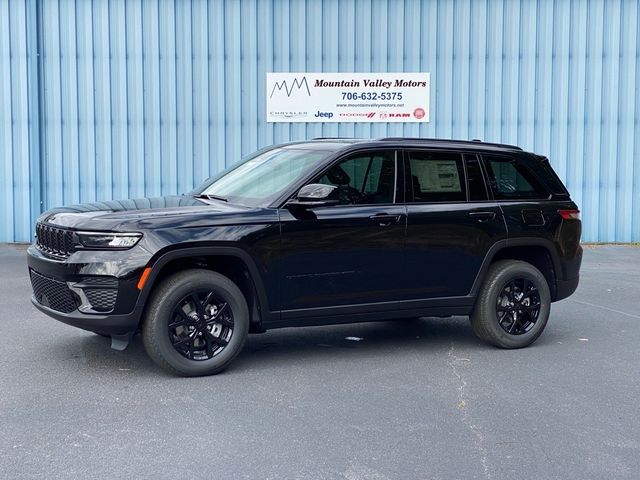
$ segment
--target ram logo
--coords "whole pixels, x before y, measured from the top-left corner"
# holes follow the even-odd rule
[[[306,90],[308,96],[311,96],[307,81],[306,76],[299,80],[298,78],[294,78],[292,84],[288,86],[287,80],[283,80],[280,82],[275,81],[270,97],[271,99],[277,91],[279,92],[284,90],[288,98],[295,92],[301,90]]]

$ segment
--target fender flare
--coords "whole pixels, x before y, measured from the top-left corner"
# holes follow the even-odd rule
[[[257,299],[262,316],[262,321],[268,320],[271,313],[267,297],[262,278],[256,265],[251,255],[241,248],[228,246],[191,246],[187,247],[179,247],[161,254],[156,259],[149,262],[148,266],[152,268],[139,297],[135,306],[143,308],[154,286],[156,280],[163,267],[171,261],[181,258],[191,258],[201,256],[228,256],[240,259],[246,266],[256,291]]]
[[[562,273],[561,265],[559,255],[555,246],[550,240],[543,238],[531,238],[526,237],[522,238],[511,238],[500,240],[493,244],[489,249],[485,257],[477,274],[469,294],[471,296],[476,297],[485,277],[491,263],[498,252],[509,247],[524,247],[528,246],[535,247],[543,247],[549,252],[552,262],[554,270],[556,282],[561,279]]]

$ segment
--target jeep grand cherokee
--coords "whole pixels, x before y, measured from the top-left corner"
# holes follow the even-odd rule
[[[469,141],[388,138],[376,140],[318,139],[269,147],[259,151],[184,196],[103,202],[52,209],[37,220],[35,241],[28,250],[28,265],[33,288],[32,303],[42,312],[65,323],[111,337],[113,348],[124,348],[133,333],[141,331],[146,351],[159,366],[181,375],[211,375],[227,367],[241,349],[248,333],[283,327],[396,319],[425,316],[469,316],[474,331],[481,339],[505,349],[528,346],[540,336],[548,320],[551,303],[570,296],[577,287],[582,254],[580,213],[547,159],[512,146]]]

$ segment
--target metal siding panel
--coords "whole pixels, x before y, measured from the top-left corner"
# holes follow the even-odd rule
[[[186,192],[191,186],[199,183],[209,176],[210,143],[209,134],[209,125],[210,121],[209,110],[209,74],[208,70],[209,62],[208,26],[208,7],[205,1],[197,1],[192,4],[191,16],[192,28],[190,34],[192,60],[192,84],[184,87],[191,90],[192,111],[193,173],[192,184],[183,186]]]
[[[64,193],[62,154],[62,132],[63,128],[61,115],[60,64],[59,19],[58,5],[56,2],[42,2],[43,17],[47,19],[42,26],[43,44],[45,48],[42,53],[44,70],[43,77],[44,84],[41,93],[44,97],[44,112],[40,112],[44,119],[44,159],[43,178],[45,194],[45,209],[65,204]]]
[[[28,234],[24,236],[15,237],[14,240],[25,238],[29,240],[34,236],[34,224],[30,219],[36,218],[42,211],[42,192],[40,167],[41,163],[41,145],[39,79],[39,67],[40,57],[38,53],[38,44],[39,36],[37,26],[38,5],[36,0],[27,0],[26,15],[24,20],[26,24],[27,46],[27,73],[28,95],[27,101],[28,119],[29,143],[28,159],[29,165],[29,184],[30,206],[29,213],[18,220]],[[0,70],[2,61],[0,58]],[[0,229],[3,225],[0,221]],[[16,24],[22,25],[20,21]]]
[[[177,156],[176,135],[177,131],[176,88],[176,58],[175,17],[174,4],[173,0],[160,0],[158,13],[159,23],[158,27],[159,43],[159,99],[160,123],[159,128],[161,183],[161,194],[165,195],[177,192]]]
[[[78,102],[77,113],[78,117],[79,197],[80,202],[96,201],[96,140],[94,91],[93,16],[92,4],[88,2],[78,2],[76,14],[77,60],[77,94]]]
[[[454,3],[453,48],[452,60],[453,64],[453,79],[454,83],[452,103],[452,138],[469,138],[470,117],[469,112],[470,76],[470,61],[471,55],[470,50],[471,0],[459,0]]]
[[[635,59],[635,90],[636,94],[635,98],[634,119],[634,141],[632,177],[633,178],[632,195],[632,203],[625,206],[626,210],[631,211],[630,216],[632,217],[631,236],[631,241],[640,241],[640,141],[636,140],[640,138],[640,95],[638,92],[640,81],[640,5],[636,4],[636,34]],[[630,161],[627,156],[626,161]]]
[[[145,195],[145,160],[146,156],[145,147],[144,86],[144,65],[142,19],[142,0],[125,0],[126,69],[127,78],[126,82],[127,96],[127,153],[128,165],[127,172],[129,180],[129,195],[134,198],[139,198]]]
[[[532,149],[535,142],[536,96],[536,88],[537,22],[531,20],[536,18],[537,10],[536,3],[532,1],[521,4],[519,27],[520,31],[519,38],[519,49],[518,118],[518,124],[517,143],[525,148]]]
[[[42,24],[36,24],[36,0],[0,0],[0,153],[0,197],[9,208],[0,211],[0,241],[29,240],[34,218],[42,209],[76,201],[181,193],[257,148],[286,140],[335,135],[369,137],[392,135],[467,138],[512,142],[548,156],[583,211],[585,241],[640,241],[640,141],[640,59],[639,6],[637,0],[344,0],[193,0],[189,2],[170,0],[44,0],[40,3]],[[339,71],[344,72],[431,71],[431,122],[427,124],[269,124],[265,122],[265,74],[269,71]],[[43,45],[39,87],[37,45],[39,34]]]
[[[566,179],[567,164],[566,151],[566,143],[568,132],[568,97],[569,38],[570,31],[569,10],[570,4],[566,1],[556,1],[554,9],[552,67],[553,71],[551,91],[552,100],[551,105],[551,141],[549,153],[554,160],[555,169],[561,179]]]
[[[212,144],[210,153],[209,170],[212,174],[235,162],[227,160],[226,151],[226,132],[227,128],[226,117],[226,107],[228,100],[226,93],[226,80],[225,71],[227,66],[225,52],[225,10],[223,2],[214,2],[209,3],[208,17],[209,33],[208,37],[210,54],[209,59],[209,82],[208,87],[209,95],[209,113],[210,117],[209,130],[209,137]]]
[[[176,58],[176,161],[178,165],[176,182],[177,186],[177,192],[182,193],[189,191],[193,184],[194,159],[193,128],[193,80],[194,60],[192,52],[192,20],[191,3],[187,2],[177,8],[175,14]]]
[[[143,95],[144,149],[145,155],[144,159],[145,195],[152,196],[157,196],[162,194],[161,170],[160,119],[160,104],[162,100],[160,96],[160,80],[159,15],[157,1],[142,1],[142,41]]]
[[[64,190],[63,195],[64,203],[78,203],[80,199],[79,193],[78,120],[78,98],[77,71],[78,73],[76,39],[76,19],[75,2],[68,0],[63,0],[59,2],[60,10],[59,18],[60,32],[60,75],[61,119],[62,146],[61,157],[63,186]]]
[[[614,208],[617,213],[615,227],[615,239],[621,241],[631,241],[632,235],[632,215],[628,214],[629,210],[633,211],[633,162],[628,160],[634,158],[634,121],[636,100],[638,93],[634,78],[636,65],[635,50],[638,27],[638,3],[623,2],[621,12],[620,53],[620,73],[619,92],[617,103],[619,114],[616,158],[618,163]]]
[[[23,238],[30,235],[30,227],[21,220],[30,214],[29,175],[29,136],[27,62],[27,38],[25,25],[26,11],[26,4],[22,2],[12,2],[10,9],[10,38],[13,66],[11,70],[11,101],[13,130],[12,135],[12,151],[14,160],[13,171],[13,224],[14,238]]]
[[[0,170],[0,202],[7,207],[0,209],[0,242],[12,241],[15,235],[14,228],[13,168],[16,160],[13,153],[13,127],[12,89],[11,74],[13,67],[11,44],[9,6],[9,0],[3,0],[0,4],[0,94],[3,101],[0,104],[0,154],[3,161]]]
[[[567,142],[565,154],[567,159],[567,169],[565,184],[571,193],[574,200],[579,206],[583,206],[583,193],[585,188],[584,167],[585,154],[586,94],[587,66],[586,62],[587,16],[587,9],[573,3],[572,8],[570,26],[569,61],[569,82],[570,86],[568,98],[569,105],[568,110],[568,123]]]
[[[486,78],[485,93],[485,119],[486,125],[485,136],[481,139],[497,141],[501,140],[501,118],[502,70],[502,53],[503,41],[502,37],[503,25],[503,2],[492,1],[488,3],[486,40],[487,44],[487,63],[485,71]]]
[[[602,132],[602,73],[604,0],[594,0],[588,4],[587,22],[588,26],[587,45],[587,66],[585,128],[585,168],[586,190],[583,200],[583,229],[586,238],[595,239],[602,238],[599,233],[599,214],[598,209],[600,185],[600,163],[609,161],[601,158]]]
[[[606,0],[605,5],[603,47],[602,122],[602,143],[600,161],[600,184],[598,208],[600,237],[605,241],[613,241],[615,234],[615,221],[617,213],[615,207],[617,156],[618,105],[619,65],[620,11],[620,0]]]
[[[257,75],[258,75],[256,87],[258,90],[258,98],[259,104],[258,109],[259,115],[263,115],[258,121],[263,122],[266,114],[266,87],[265,83],[266,73],[274,70],[274,46],[273,23],[274,19],[273,8],[273,2],[269,1],[259,1],[256,8],[257,16],[257,29],[256,36],[258,44]],[[260,147],[274,143],[275,134],[274,131],[274,123],[261,123],[257,133],[258,145]],[[321,35],[316,35],[313,42],[306,47],[308,52],[320,43],[317,40]],[[321,18],[321,10],[320,5],[316,3],[317,8],[313,13],[317,15],[317,18]],[[310,130],[314,132],[319,132],[322,128],[318,125],[314,125]],[[319,59],[319,55],[310,54],[310,62]],[[320,135],[311,134],[311,137]],[[309,63],[309,68],[312,68]]]
[[[127,198],[130,194],[128,168],[129,161],[128,154],[128,134],[127,107],[128,103],[127,74],[127,56],[125,10],[125,0],[111,0],[109,4],[109,37],[111,101],[111,114],[112,166],[114,174],[113,193],[113,198]]]
[[[220,96],[225,98],[226,107],[225,118],[225,146],[226,150],[225,165],[229,165],[242,157],[242,133],[241,128],[243,105],[241,86],[242,80],[240,38],[240,2],[227,2],[225,5],[224,38],[225,89]]]
[[[113,177],[113,161],[112,134],[113,136],[111,103],[113,91],[111,83],[110,42],[109,19],[109,3],[105,0],[93,1],[93,24],[94,72],[95,131],[96,153],[95,163],[96,167],[96,196],[98,200],[106,200],[113,199],[114,181],[118,181],[118,176]]]

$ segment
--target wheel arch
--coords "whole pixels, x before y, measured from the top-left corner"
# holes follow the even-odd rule
[[[491,246],[484,259],[472,286],[470,295],[476,298],[480,288],[483,283],[490,265],[497,260],[511,259],[524,261],[531,264],[540,270],[547,280],[551,294],[552,302],[556,299],[558,293],[557,280],[562,271],[558,252],[552,242],[543,238],[511,238],[496,242]]]
[[[250,323],[252,331],[262,331],[262,324],[270,315],[270,310],[264,285],[258,269],[251,255],[241,248],[226,246],[191,246],[163,252],[148,264],[151,269],[138,298],[137,305],[145,311],[150,296],[156,286],[166,277],[176,272],[191,268],[205,268],[223,274],[235,282],[246,298],[250,313]]]

